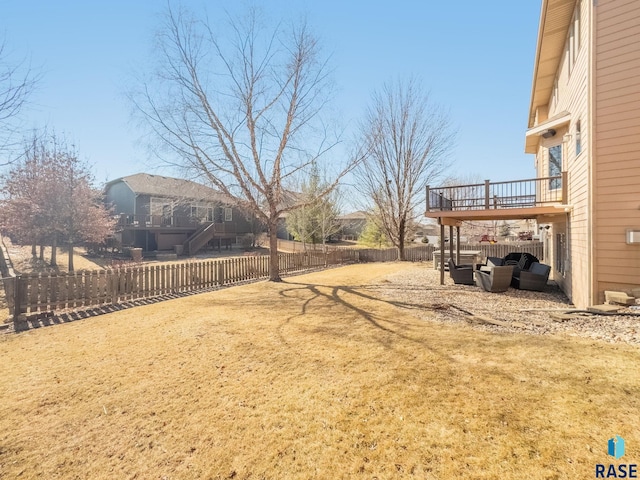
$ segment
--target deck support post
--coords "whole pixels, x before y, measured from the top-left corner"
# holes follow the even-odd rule
[[[453,249],[453,243],[454,239],[453,232],[454,227],[450,225],[449,228],[449,243],[450,241],[449,248],[449,258],[453,259],[454,258]]]
[[[489,210],[490,206],[490,180],[485,180],[485,210]]]
[[[460,265],[460,226],[456,226],[456,264]]]
[[[440,285],[444,285],[444,267],[445,245],[445,227],[443,223],[440,223]]]

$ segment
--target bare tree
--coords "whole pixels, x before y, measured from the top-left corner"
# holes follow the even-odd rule
[[[18,129],[15,121],[23,110],[40,77],[35,74],[25,61],[12,62],[8,53],[6,42],[0,43],[0,152],[10,150],[18,143],[14,143],[14,135]],[[8,160],[0,163],[0,166],[8,164]]]
[[[159,38],[160,69],[145,83],[142,91],[132,95],[134,104],[163,146],[180,158],[177,164],[190,170],[193,175],[225,193],[239,199],[240,206],[254,213],[266,226],[269,237],[270,259],[270,281],[280,281],[277,251],[277,225],[281,215],[302,205],[285,201],[286,186],[291,177],[305,171],[335,144],[328,136],[319,116],[329,97],[329,68],[320,53],[318,42],[304,22],[285,28],[280,24],[273,28],[263,27],[258,9],[252,9],[241,19],[229,17],[226,24],[196,20],[183,10],[176,12],[169,9],[164,30]],[[327,196],[347,169],[343,169],[319,196]]]
[[[399,260],[405,260],[405,245],[410,226],[419,214],[416,207],[427,183],[441,174],[448,165],[448,155],[455,138],[449,119],[443,110],[432,103],[414,80],[404,83],[386,84],[381,91],[375,93],[361,128],[361,150],[368,153],[357,171],[359,187],[366,197],[371,199],[379,218],[379,224],[393,245],[397,247]]]

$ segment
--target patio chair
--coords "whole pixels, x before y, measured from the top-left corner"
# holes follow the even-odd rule
[[[487,266],[503,266],[504,264],[504,259],[499,257],[487,257]]]
[[[546,286],[551,268],[550,266],[536,262],[534,262],[528,270],[521,270],[518,277],[514,276],[512,284],[516,288],[524,290],[543,291]]]
[[[453,259],[449,258],[448,263],[450,275],[453,280],[455,284],[474,285],[473,270],[472,265],[456,265]]]
[[[513,252],[506,255],[503,260],[503,265],[514,265],[514,271],[513,276],[515,277],[519,276],[519,272],[523,270],[528,270],[533,263],[539,262],[538,258],[531,254],[524,252]]]
[[[475,283],[486,291],[491,292],[503,292],[507,290],[511,284],[513,269],[513,265],[507,265],[503,266],[495,266],[491,268],[489,272],[478,270],[475,271]]]

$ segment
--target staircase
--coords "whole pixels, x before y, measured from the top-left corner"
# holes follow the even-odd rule
[[[183,245],[185,254],[189,255],[193,255],[196,253],[212,239],[214,238],[216,232],[215,223],[208,223],[210,224],[203,225],[186,240]]]

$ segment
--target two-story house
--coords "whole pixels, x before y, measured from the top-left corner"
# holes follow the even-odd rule
[[[552,276],[576,306],[583,307],[603,302],[605,290],[631,290],[640,287],[640,40],[640,2],[625,0],[542,0],[527,130],[525,136],[525,151],[535,155],[536,179],[427,190],[427,217],[438,218],[441,224],[455,226],[468,219],[502,220],[511,218],[534,219],[543,227],[542,233],[546,240],[545,260],[552,268]]]
[[[236,242],[237,236],[252,232],[254,227],[251,216],[237,207],[234,200],[216,190],[196,182],[157,175],[141,173],[109,181],[105,187],[105,200],[113,209],[118,218],[117,234],[123,246],[139,247],[147,251],[161,251],[178,249],[188,254],[193,254],[206,245],[221,246],[228,246]]]

